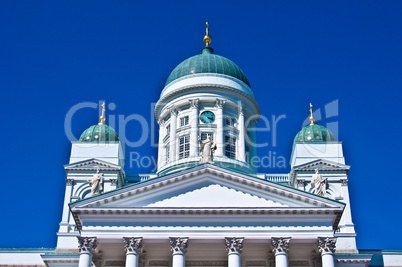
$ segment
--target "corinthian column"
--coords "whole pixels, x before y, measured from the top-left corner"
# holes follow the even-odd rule
[[[289,244],[291,237],[286,237],[288,238],[272,238],[272,250],[275,256],[275,266],[278,267],[288,267],[288,254]]]
[[[172,267],[185,267],[185,254],[187,251],[188,242],[188,238],[179,238],[181,237],[173,238],[175,237],[170,237],[170,244],[173,258],[172,259]]]
[[[159,169],[167,163],[166,160],[165,143],[164,145],[163,140],[166,135],[165,121],[163,120],[159,120],[158,123],[160,128],[159,129],[159,135],[158,154],[158,169]]]
[[[198,99],[191,99],[193,100],[189,100],[190,104],[190,111],[191,109],[190,118],[191,129],[190,136],[190,156],[193,157],[198,156],[198,124],[199,120],[198,115]]]
[[[322,267],[335,267],[334,256],[335,249],[336,245],[336,238],[324,237],[319,237],[318,240],[318,248],[321,254],[322,260]]]
[[[216,123],[217,127],[216,134],[216,142],[215,142],[217,146],[216,152],[216,156],[223,156],[224,154],[224,143],[223,114],[223,107],[226,102],[226,100],[218,99],[216,99],[216,109],[217,107],[216,116]]]
[[[225,240],[226,249],[228,256],[228,267],[241,267],[241,256],[240,256],[242,252],[244,238],[232,238],[226,237]]]
[[[126,258],[126,262],[125,266],[128,267],[137,267],[139,266],[138,261],[139,263],[139,254],[141,253],[142,245],[142,237],[123,237],[124,243],[125,241]]]
[[[79,263],[79,267],[91,267],[92,257],[92,255],[97,245],[96,237],[84,237],[78,236],[79,248],[80,254]]]
[[[170,125],[170,150],[169,161],[172,162],[178,158],[176,154],[176,146],[177,142],[176,138],[177,122],[177,117],[178,111],[176,107],[174,106],[173,106],[169,108],[170,114],[171,112]]]

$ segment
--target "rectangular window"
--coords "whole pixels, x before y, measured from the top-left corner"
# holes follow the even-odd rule
[[[166,143],[165,147],[166,155],[166,162],[169,162],[170,152],[170,143],[168,143],[170,142]]]
[[[185,117],[181,117],[180,120],[180,127],[184,126],[189,124],[189,116],[183,116]]]
[[[201,141],[202,141],[206,140],[208,136],[210,136],[212,141],[214,140],[213,135],[213,133],[211,132],[202,132],[201,135]]]
[[[236,138],[228,135],[225,135],[225,154],[228,158],[235,159],[236,157]]]
[[[170,125],[171,124],[167,125],[166,130],[166,136],[169,136],[170,134]]]
[[[232,117],[228,117],[230,116],[226,117],[226,125],[230,126],[234,126],[235,124],[235,119]]]
[[[179,159],[187,158],[189,157],[190,147],[190,135],[184,135],[179,138]]]

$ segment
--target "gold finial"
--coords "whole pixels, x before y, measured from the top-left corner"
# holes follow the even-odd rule
[[[209,34],[209,24],[210,23],[206,22],[206,34],[203,39],[204,43],[206,43],[206,47],[209,47],[210,42],[211,44],[211,40],[212,40],[210,35]]]
[[[100,106],[102,106],[102,116],[101,114],[99,125],[105,124],[105,115],[104,117],[105,113],[105,103],[104,103]]]
[[[309,121],[310,119],[310,125],[314,125],[315,123],[314,124],[315,118],[313,117],[313,113],[312,110],[313,106],[311,102],[310,104],[310,116]]]

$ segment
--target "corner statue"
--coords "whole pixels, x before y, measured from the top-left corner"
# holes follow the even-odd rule
[[[202,141],[201,140],[199,136],[198,139],[198,140],[200,144],[200,148],[201,158],[199,162],[200,163],[214,162],[213,161],[213,155],[214,151],[217,148],[215,143],[213,142],[212,141],[210,136],[208,136],[206,140]]]
[[[93,179],[88,181],[92,188],[91,189],[91,195],[95,195],[103,192],[103,188],[104,176],[102,173],[100,173],[99,169],[97,169],[97,173],[93,175]]]
[[[311,184],[311,188],[313,188],[313,193],[322,196],[326,196],[326,195],[328,184],[327,178],[325,178],[320,174],[318,169],[315,169],[315,173],[312,177]]]

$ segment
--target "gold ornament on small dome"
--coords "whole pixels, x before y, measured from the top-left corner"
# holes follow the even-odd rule
[[[105,113],[105,103],[103,103],[102,106],[102,114],[100,118],[100,123],[99,121],[98,125],[102,125],[105,124],[105,115],[104,117]]]
[[[203,40],[206,45],[206,47],[209,47],[209,43],[210,44],[212,39],[210,35],[209,34],[209,24],[210,23],[206,22],[206,34],[203,39]]]
[[[314,125],[315,123],[314,124],[315,118],[313,117],[313,113],[312,110],[313,106],[311,102],[310,104],[310,116],[309,121],[310,119],[310,125]]]

